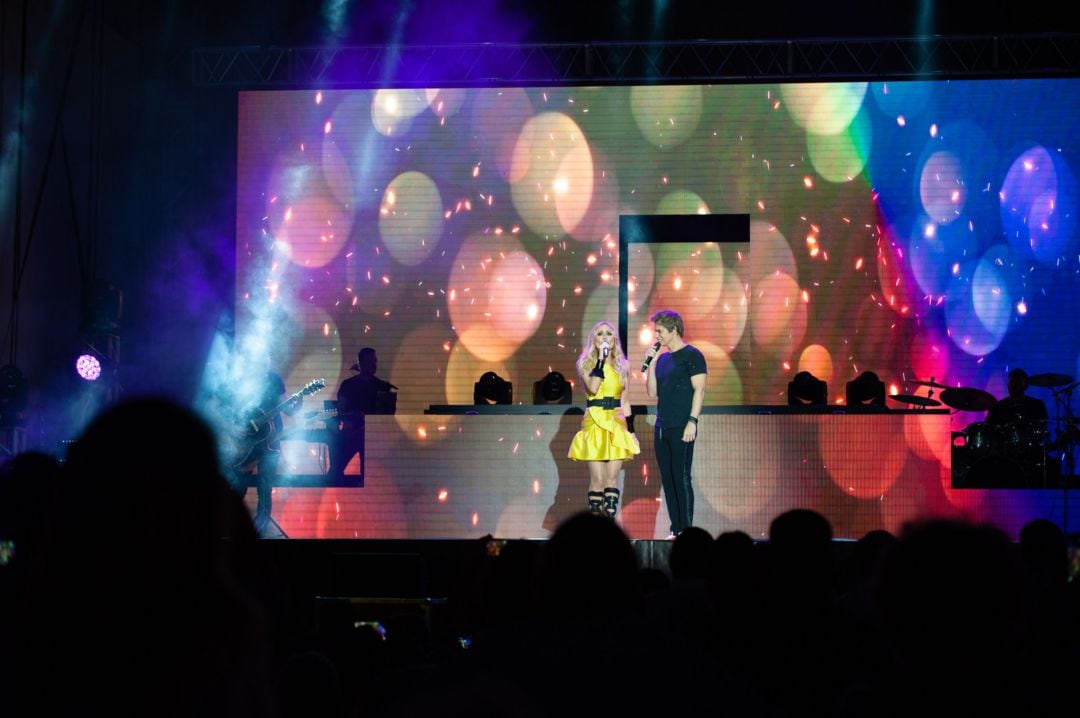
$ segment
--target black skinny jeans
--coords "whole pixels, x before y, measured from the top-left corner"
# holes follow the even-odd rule
[[[667,507],[671,522],[671,532],[677,534],[692,525],[694,497],[691,472],[695,442],[686,442],[682,441],[685,425],[672,428],[654,426],[654,445]]]

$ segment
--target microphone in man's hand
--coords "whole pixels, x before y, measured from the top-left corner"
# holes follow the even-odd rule
[[[602,353],[602,357],[605,359],[609,356],[610,346],[607,341],[603,341],[600,346]]]
[[[641,368],[641,372],[645,373],[648,369],[655,356],[656,355],[647,356],[644,361]],[[661,342],[657,341],[653,346],[653,350],[659,351],[661,346]]]

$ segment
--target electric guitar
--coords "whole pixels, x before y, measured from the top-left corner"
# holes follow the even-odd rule
[[[325,389],[325,379],[317,379],[310,382],[301,389],[273,407],[267,410],[256,409],[248,414],[238,429],[236,440],[237,448],[235,452],[236,459],[232,463],[232,467],[239,471],[250,471],[269,450],[269,446],[279,433],[274,421],[279,411],[297,400]]]
[[[303,414],[304,422],[309,425],[320,421],[324,422],[329,419],[335,419],[338,415],[338,409],[327,409],[329,410],[315,411]]]
[[[336,431],[337,427],[336,422],[329,421],[337,418],[337,409],[307,412],[302,417],[304,423],[300,426],[294,426],[279,433],[275,438],[282,441],[299,439],[314,443],[329,443],[328,434],[331,430]],[[319,422],[324,422],[323,426],[318,426]]]

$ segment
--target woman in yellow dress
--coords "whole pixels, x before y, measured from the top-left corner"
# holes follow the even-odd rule
[[[588,508],[591,513],[604,514],[613,519],[617,513],[619,501],[618,477],[624,460],[632,458],[640,452],[638,440],[627,428],[630,407],[628,395],[623,392],[629,381],[629,363],[626,358],[613,325],[605,320],[594,325],[576,365],[588,399],[581,430],[574,437],[568,455],[569,459],[588,462],[590,477],[588,496]]]

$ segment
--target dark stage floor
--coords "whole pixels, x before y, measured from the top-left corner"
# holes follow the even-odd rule
[[[469,581],[476,579],[478,567],[485,557],[517,549],[526,554],[540,547],[545,539],[493,540],[480,538],[469,540],[337,540],[315,539],[261,540],[258,544],[284,594],[280,598],[289,604],[289,614],[313,628],[326,621],[361,620],[393,621],[402,618],[422,618],[429,627],[441,621],[449,603],[469,589]],[[673,542],[664,540],[631,540],[640,568],[657,570],[669,575],[668,561]],[[848,540],[834,540],[833,545],[838,566],[845,560],[855,542]]]

